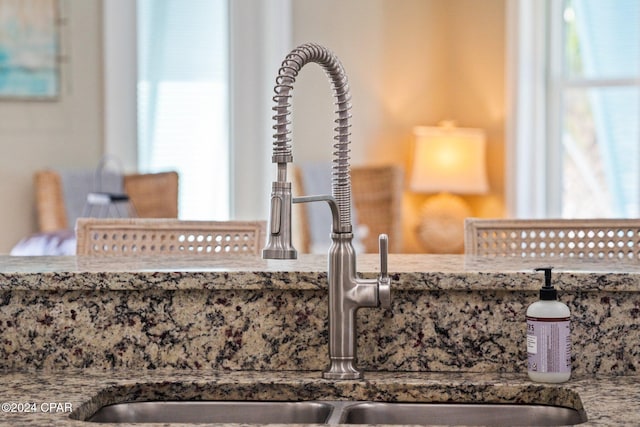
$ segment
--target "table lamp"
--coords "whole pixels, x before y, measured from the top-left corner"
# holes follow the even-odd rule
[[[464,248],[464,219],[472,215],[470,207],[464,199],[454,194],[482,194],[489,191],[486,168],[486,144],[484,131],[480,129],[462,128],[456,127],[453,122],[443,122],[437,127],[418,126],[414,128],[415,141],[410,186],[411,191],[419,193],[436,193],[426,200],[420,210],[420,215],[417,231],[418,238],[429,253],[462,253]]]

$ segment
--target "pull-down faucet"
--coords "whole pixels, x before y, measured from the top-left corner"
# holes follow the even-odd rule
[[[356,270],[356,254],[352,244],[353,235],[351,220],[351,187],[349,159],[350,95],[346,74],[340,62],[332,52],[317,44],[305,44],[295,49],[285,57],[276,80],[274,103],[275,119],[272,163],[277,163],[277,181],[272,183],[270,223],[267,245],[263,251],[263,259],[296,259],[297,253],[291,242],[291,204],[321,201],[328,202],[332,215],[332,242],[328,257],[329,306],[329,348],[330,364],[322,377],[329,379],[356,379],[364,377],[356,366],[356,311],[361,307],[391,306],[390,281],[387,271],[388,240],[386,235],[379,236],[381,271],[378,279],[360,279]],[[293,161],[289,126],[290,100],[295,79],[302,67],[309,62],[315,62],[323,68],[331,81],[337,104],[334,152],[332,171],[332,195],[292,197],[291,183],[287,181],[287,164]]]

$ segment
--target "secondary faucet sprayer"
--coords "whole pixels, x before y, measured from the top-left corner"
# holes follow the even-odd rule
[[[299,46],[285,57],[276,79],[274,102],[275,119],[272,162],[277,164],[277,181],[272,183],[270,223],[267,244],[263,251],[263,259],[296,259],[297,253],[291,242],[291,204],[320,201],[328,202],[332,215],[332,243],[329,251],[328,270],[329,292],[329,348],[330,364],[323,377],[329,379],[357,379],[363,376],[356,366],[356,311],[361,307],[391,306],[390,281],[387,271],[388,240],[386,235],[380,235],[381,272],[377,279],[362,279],[357,276],[355,251],[352,245],[350,157],[350,93],[347,78],[341,63],[333,53],[322,46],[310,43]],[[335,124],[334,149],[332,167],[332,195],[309,196],[292,198],[291,183],[287,181],[287,164],[293,161],[290,134],[291,94],[296,77],[303,66],[313,61],[323,68],[331,82],[337,106]]]

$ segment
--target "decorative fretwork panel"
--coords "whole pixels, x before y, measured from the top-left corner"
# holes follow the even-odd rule
[[[201,255],[218,256],[259,255],[264,245],[266,225],[264,221],[184,221],[172,219],[111,219],[79,218],[76,225],[78,255],[104,256],[149,255]]]
[[[471,255],[501,257],[561,257],[599,259],[629,259],[640,260],[640,220],[630,219],[589,219],[579,220],[567,219],[533,220],[488,220],[469,218],[465,224],[465,253]]]

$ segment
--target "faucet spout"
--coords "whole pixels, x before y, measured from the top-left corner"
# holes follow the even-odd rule
[[[387,235],[380,236],[381,264],[381,275],[376,279],[363,280],[357,277],[355,251],[352,244],[351,201],[351,184],[349,158],[350,130],[350,93],[346,75],[340,62],[334,54],[322,46],[310,43],[298,47],[285,57],[276,80],[274,100],[274,137],[272,162],[277,164],[277,180],[272,183],[270,224],[267,244],[263,251],[263,259],[294,259],[298,256],[291,239],[291,204],[321,201],[328,202],[332,212],[333,222],[331,237],[332,245],[329,251],[328,275],[329,285],[329,368],[322,374],[326,379],[357,379],[363,376],[356,366],[356,312],[360,307],[390,306],[390,285],[386,267],[387,253]],[[337,105],[332,179],[332,195],[310,196],[292,198],[291,183],[287,181],[287,165],[293,161],[290,134],[290,99],[296,77],[304,65],[314,61],[324,69],[331,82]]]

